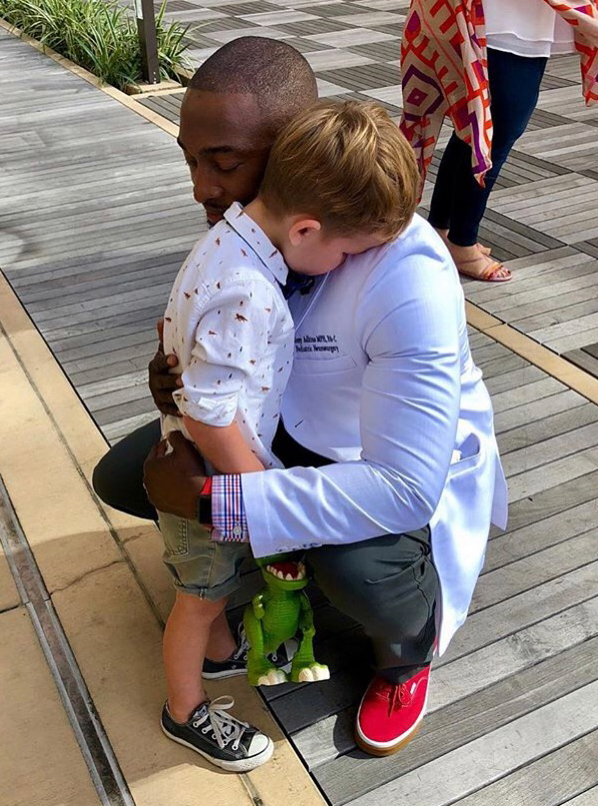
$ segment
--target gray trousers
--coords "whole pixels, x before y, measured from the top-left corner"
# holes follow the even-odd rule
[[[434,604],[438,590],[438,580],[431,556],[429,528],[425,527],[417,531],[398,535],[390,535],[341,546],[325,546],[308,551],[307,559],[314,575],[316,583],[334,606],[358,622],[372,642],[378,672],[392,682],[403,682],[431,662],[435,632]],[[117,509],[142,518],[157,520],[157,513],[148,500],[143,485],[143,463],[149,451],[160,439],[160,426],[158,419],[134,431],[111,449],[98,464],[93,473],[94,490],[104,502]],[[322,466],[330,461],[300,446],[280,427],[272,449],[286,466]]]
[[[378,673],[393,683],[402,682],[431,663],[435,633],[435,599],[438,587],[437,575],[430,555],[429,532],[427,528],[406,534],[386,536],[343,546],[327,546],[308,552],[308,559],[316,583],[334,606],[360,623],[372,643]]]

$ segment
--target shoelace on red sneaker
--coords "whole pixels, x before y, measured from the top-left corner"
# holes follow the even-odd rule
[[[412,700],[412,695],[404,683],[398,684],[391,684],[391,691],[389,695],[389,709],[388,716],[390,717],[394,709],[398,707],[403,707],[409,705]]]
[[[378,678],[375,682],[374,694],[383,699],[388,700],[388,716],[390,717],[396,708],[404,707],[410,704],[413,698],[413,692],[409,690],[408,686],[404,683],[393,684],[383,678]]]

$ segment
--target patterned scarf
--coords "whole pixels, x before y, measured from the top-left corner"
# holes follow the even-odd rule
[[[445,116],[449,116],[459,137],[471,146],[473,175],[482,186],[486,172],[491,168],[492,123],[487,68],[487,54],[483,0],[413,0],[405,25],[402,44],[403,115],[401,122],[401,130],[415,149],[423,182],[426,175]],[[575,0],[543,0],[574,27],[575,45],[580,56],[584,98],[588,105],[598,101],[598,0],[579,2]]]

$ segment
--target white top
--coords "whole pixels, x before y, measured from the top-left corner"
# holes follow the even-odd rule
[[[174,393],[175,402],[182,413],[208,425],[227,426],[236,420],[245,438],[265,467],[281,466],[270,450],[278,422],[281,397],[289,377],[293,355],[293,322],[281,289],[287,278],[287,268],[282,256],[263,232],[238,204],[233,204],[224,217],[193,249],[176,278],[165,314],[164,347],[166,354],[174,353],[180,361],[176,371],[182,373],[183,387]],[[179,429],[189,438],[180,418],[169,416],[163,419],[163,435]]]
[[[574,28],[543,0],[483,0],[488,47],[526,57],[547,57],[558,54],[575,52]]]
[[[491,521],[502,527],[506,526],[506,487],[496,444],[490,398],[470,354],[462,289],[456,269],[442,241],[427,222],[417,215],[396,242],[348,259],[342,267],[324,277],[308,296],[295,295],[290,302],[296,325],[296,350],[292,375],[282,403],[285,427],[300,444],[339,462],[322,468],[295,468],[242,475],[243,497],[253,551],[258,556],[324,544],[341,544],[417,529],[431,523],[433,558],[441,580],[441,652],[465,617],[483,560]]]

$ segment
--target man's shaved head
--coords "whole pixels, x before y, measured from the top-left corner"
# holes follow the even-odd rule
[[[210,224],[218,221],[234,200],[246,204],[257,195],[270,150],[277,135],[296,114],[313,105],[317,99],[317,87],[315,77],[308,63],[301,54],[288,44],[261,37],[243,37],[221,47],[194,74],[182,103],[178,143],[183,150],[191,173],[196,201],[204,206]]]
[[[275,130],[279,130],[298,112],[313,104],[317,99],[317,87],[314,73],[305,58],[293,47],[281,41],[260,37],[243,37],[232,41],[219,49],[198,68],[189,84],[189,88],[206,92],[253,95],[264,118]]]

